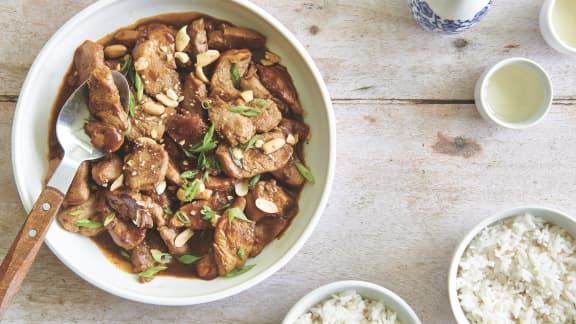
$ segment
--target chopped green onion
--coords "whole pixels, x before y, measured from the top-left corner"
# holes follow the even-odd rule
[[[121,73],[126,77],[128,77],[129,73],[133,67],[132,57],[130,55],[126,55],[125,58],[124,62],[120,70]]]
[[[233,78],[234,84],[236,88],[240,88],[240,77],[237,65],[235,62],[231,67],[231,73]]]
[[[197,170],[189,170],[180,174],[180,178],[185,179],[192,179],[196,177],[196,175],[200,172]]]
[[[227,278],[232,278],[238,276],[247,272],[252,269],[255,265],[255,264],[253,265],[247,265],[243,267],[236,269],[235,269],[229,273],[228,272]]]
[[[231,208],[229,207],[233,204],[230,201],[228,202],[218,209],[218,211],[223,211],[229,208]]]
[[[70,213],[71,216],[78,216],[82,214],[83,212],[83,210],[81,209],[77,209],[71,212]]]
[[[113,213],[109,215],[108,215],[104,221],[104,226],[108,226],[115,218],[117,216]]]
[[[76,226],[81,227],[83,227],[91,229],[97,229],[101,227],[102,227],[102,223],[98,222],[93,222],[87,219],[80,219],[76,221]]]
[[[249,189],[251,189],[255,188],[255,187],[260,180],[261,175],[259,174],[253,177],[252,177],[249,183]]]
[[[245,145],[244,147],[244,151],[248,151],[250,149],[254,147],[254,145],[258,138],[258,135],[254,135]]]
[[[209,130],[205,135],[202,142],[196,144],[190,147],[189,149],[185,150],[187,154],[188,155],[192,155],[194,153],[203,153],[215,149],[217,146],[216,142],[213,139],[215,128],[214,124],[212,124]]]
[[[124,133],[125,136],[129,135],[131,131],[131,120],[129,119],[127,119],[128,125],[128,127]]]
[[[265,108],[267,106],[267,102],[263,99],[259,99],[256,103],[259,107]]]
[[[248,219],[244,213],[240,208],[235,207],[233,208],[228,209],[228,219],[229,223],[232,223],[233,219],[236,218],[240,220],[251,222],[252,221]]]
[[[121,256],[127,259],[130,259],[131,257],[129,253],[125,250],[123,249],[119,249],[119,252]]]
[[[167,204],[163,206],[163,210],[165,214],[170,215],[174,214],[173,213],[172,209],[171,209],[170,205]]]
[[[211,220],[216,214],[217,213],[208,206],[208,205],[204,205],[201,210],[201,214],[203,215],[202,219],[205,220]]]
[[[187,265],[192,264],[199,260],[203,258],[204,257],[200,257],[192,255],[183,255],[177,258],[179,262]]]
[[[144,87],[140,76],[138,72],[136,70],[134,73],[134,85],[136,89],[137,93],[137,101],[140,102],[142,101],[144,91]]]
[[[247,117],[253,117],[258,115],[262,112],[259,109],[251,107],[245,106],[236,106],[231,108],[230,107],[229,111],[240,114]]]
[[[182,223],[186,225],[189,224],[190,224],[190,220],[188,216],[184,213],[180,211],[179,210],[176,214],[177,219]]]
[[[138,276],[141,277],[148,278],[152,278],[159,272],[167,269],[167,267],[165,266],[158,266],[154,267],[151,267],[144,271],[139,273]]]
[[[238,249],[237,253],[240,258],[243,259],[245,258],[245,250],[243,246],[242,246]]]
[[[182,188],[185,192],[185,200],[189,202],[193,200],[203,181],[199,179],[195,179],[193,182],[183,185]]]
[[[295,165],[297,169],[305,179],[309,182],[313,184],[315,183],[315,179],[311,172],[303,163],[297,162]]]
[[[206,99],[201,101],[201,107],[206,110],[207,110],[211,108],[213,103],[211,99]]]
[[[163,253],[162,251],[155,249],[151,249],[150,252],[152,257],[156,262],[164,264],[168,263],[171,261],[172,257],[169,253]]]
[[[133,118],[135,114],[136,108],[136,104],[134,96],[131,90],[127,92],[129,92],[129,116]]]

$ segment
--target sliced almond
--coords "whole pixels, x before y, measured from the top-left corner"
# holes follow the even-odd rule
[[[240,95],[246,103],[247,103],[251,102],[254,98],[254,94],[252,90],[246,90],[248,91],[243,91]]]
[[[286,140],[283,138],[276,138],[269,141],[262,145],[262,149],[265,154],[270,154],[275,152],[281,148],[286,144]]]
[[[182,63],[183,64],[187,64],[190,62],[190,58],[188,54],[184,52],[176,52],[174,55],[175,59],[176,59]]]
[[[247,195],[249,190],[249,181],[246,179],[243,180],[238,182],[234,185],[236,195],[240,197],[243,197]]]
[[[110,187],[110,191],[114,191],[121,187],[122,187],[124,180],[124,176],[122,173],[118,178],[117,177],[113,183],[112,183]]]
[[[255,202],[256,207],[263,212],[270,214],[275,214],[279,212],[278,208],[275,203],[272,202],[272,201],[261,198],[257,198]]]
[[[263,140],[259,139],[254,143],[254,146],[257,148],[262,148],[262,146],[266,143]]]
[[[155,185],[155,190],[157,194],[161,195],[165,192],[167,185],[166,181],[163,181]]]
[[[165,111],[165,106],[160,104],[153,101],[146,101],[142,106],[143,111],[151,115],[153,115],[157,116],[162,115]]]
[[[232,154],[232,158],[236,160],[242,160],[244,156],[242,150],[238,148],[233,148],[231,152]]]
[[[104,49],[104,54],[107,59],[116,59],[121,57],[125,55],[128,51],[127,47],[124,45],[118,44],[114,44],[116,45],[110,45],[105,48]]]
[[[184,246],[193,236],[194,235],[194,231],[192,229],[188,228],[187,228],[178,235],[175,239],[174,243],[175,247],[179,248]]]
[[[294,136],[293,134],[289,134],[286,139],[286,142],[291,145],[296,145],[298,141],[298,135]]]
[[[200,66],[196,66],[195,70],[195,74],[197,78],[201,80],[203,82],[207,84],[211,83],[210,82],[204,73],[203,68]]]
[[[220,56],[220,52],[217,50],[209,50],[205,52],[197,55],[196,58],[196,66],[203,67],[207,66],[211,64],[217,60]]]
[[[187,47],[190,42],[190,38],[187,32],[187,25],[185,25],[177,32],[175,42],[176,52],[181,52]]]
[[[170,98],[165,94],[161,93],[156,95],[156,99],[163,104],[168,107],[175,108],[179,105],[178,101]]]
[[[166,90],[166,93],[167,97],[171,99],[171,100],[178,101],[178,95],[175,90],[170,88],[171,89]]]

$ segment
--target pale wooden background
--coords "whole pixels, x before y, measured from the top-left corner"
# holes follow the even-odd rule
[[[144,305],[114,297],[86,283],[64,266],[44,247],[41,252],[4,322],[67,322],[98,321],[104,323],[153,321],[213,323],[279,323],[294,302],[313,288],[335,280],[356,279],[371,281],[387,287],[406,299],[425,323],[453,323],[447,295],[447,271],[453,250],[462,236],[480,220],[504,208],[531,203],[557,207],[576,215],[576,133],[571,129],[576,123],[576,60],[556,53],[545,44],[538,30],[538,15],[542,0],[498,1],[485,20],[473,30],[457,36],[442,36],[424,32],[409,17],[405,0],[290,0],[254,0],[285,24],[308,49],[320,68],[332,94],[337,121],[338,148],[336,178],[327,209],[317,228],[304,247],[286,267],[261,284],[234,297],[204,305],[174,308]],[[10,158],[10,127],[18,93],[29,66],[50,35],[70,17],[93,1],[89,0],[1,0],[0,9],[0,144],[0,257],[5,255],[25,216],[13,180]],[[511,131],[491,126],[481,120],[472,103],[474,82],[487,65],[510,56],[524,56],[538,61],[550,72],[556,92],[555,104],[549,116],[541,125],[527,131]],[[466,137],[469,143],[449,156],[444,137]]]

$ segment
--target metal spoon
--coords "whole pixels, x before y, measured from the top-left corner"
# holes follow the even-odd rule
[[[82,162],[103,157],[104,153],[93,146],[84,129],[84,125],[90,117],[88,106],[88,89],[87,82],[83,82],[72,94],[64,104],[58,116],[56,123],[56,132],[58,140],[64,150],[64,157],[52,176],[47,185],[38,198],[0,267],[0,317],[1,319],[18,290],[36,256],[51,223],[54,217],[58,212],[77,170]],[[113,71],[113,79],[119,91],[121,102],[124,108],[128,108],[129,96],[129,86],[127,80],[121,73]]]

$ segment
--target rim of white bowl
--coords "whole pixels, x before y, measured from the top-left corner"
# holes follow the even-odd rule
[[[302,247],[316,227],[319,220],[325,209],[331,191],[335,170],[336,148],[335,118],[331,100],[328,90],[319,70],[304,47],[288,29],[279,21],[263,9],[247,0],[227,0],[241,6],[259,16],[286,38],[304,60],[308,69],[312,72],[315,82],[320,89],[329,124],[328,136],[329,140],[329,163],[326,178],[326,184],[316,210],[305,230],[295,243],[282,258],[270,267],[256,276],[235,286],[208,295],[191,297],[168,297],[144,296],[134,293],[128,293],[113,286],[98,282],[83,274],[74,264],[69,262],[52,246],[48,240],[44,242],[57,257],[62,262],[77,275],[94,286],[114,295],[127,299],[148,304],[180,306],[205,303],[218,300],[235,295],[256,285],[266,279],[286,265]],[[41,72],[41,68],[47,59],[48,52],[65,35],[65,31],[96,11],[124,0],[101,0],[90,5],[72,17],[54,33],[38,54],[27,74],[22,87],[14,115],[11,135],[12,165],[16,186],[23,205],[28,213],[34,203],[27,201],[24,190],[25,186],[22,182],[24,170],[19,170],[16,166],[16,134],[23,120],[26,116],[24,108],[27,99],[22,95],[34,90],[31,81],[36,79]]]
[[[553,214],[572,223],[576,223],[576,219],[563,211],[555,208],[538,205],[525,205],[511,208],[503,210],[483,220],[472,228],[463,238],[458,245],[453,254],[449,269],[448,280],[448,288],[450,305],[454,316],[457,322],[461,324],[470,324],[460,304],[456,287],[456,281],[460,262],[466,249],[474,238],[484,229],[496,223],[505,219],[521,215],[523,213],[528,213],[529,210],[538,210],[542,212]]]
[[[294,304],[285,317],[282,324],[292,324],[294,320],[303,314],[315,305],[329,297],[333,294],[353,289],[362,288],[374,291],[379,294],[387,296],[400,306],[402,309],[401,311],[406,313],[414,324],[421,324],[421,322],[414,310],[399,296],[395,293],[377,284],[369,282],[357,280],[345,280],[329,283],[312,290]],[[393,309],[398,313],[399,309]],[[386,305],[388,307],[392,308],[392,306]],[[356,292],[362,295],[361,292]]]
[[[527,58],[521,57],[513,57],[502,60],[487,68],[478,81],[475,91],[475,97],[476,107],[480,110],[480,113],[491,121],[501,126],[512,129],[525,129],[534,126],[539,123],[544,119],[551,109],[553,100],[553,87],[551,79],[549,75],[543,67],[536,62]],[[528,66],[538,73],[543,84],[545,95],[545,100],[536,115],[537,117],[527,121],[519,122],[507,122],[496,116],[490,105],[486,99],[487,84],[494,73],[498,70],[504,67],[513,64],[524,64]]]
[[[558,34],[556,29],[552,23],[553,17],[552,18],[553,8],[555,7],[557,0],[548,0],[542,8],[543,13],[545,18],[544,22],[551,35],[556,42],[558,46],[562,47],[566,52],[576,55],[576,47],[571,46],[566,43]]]

